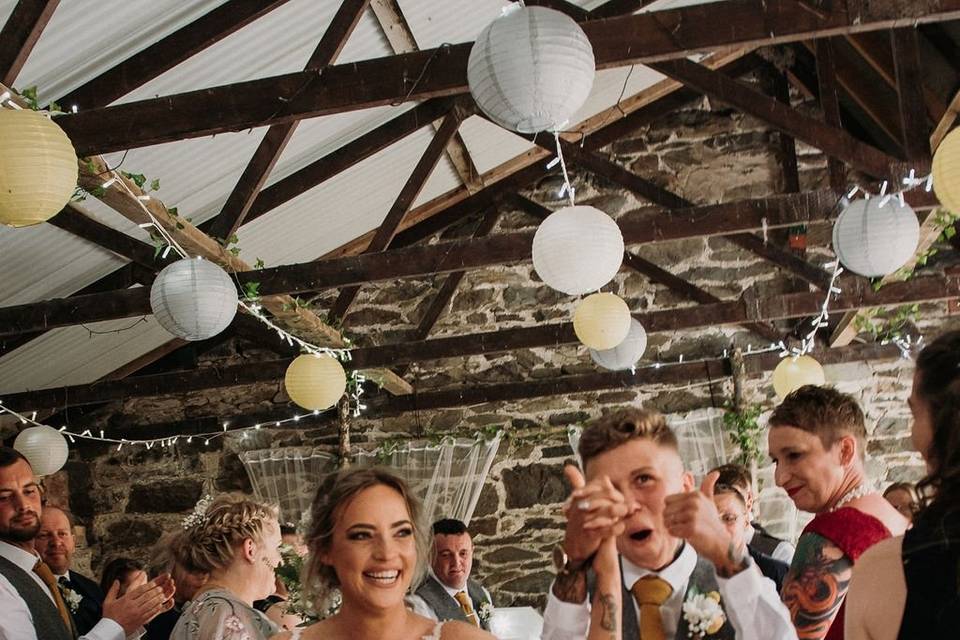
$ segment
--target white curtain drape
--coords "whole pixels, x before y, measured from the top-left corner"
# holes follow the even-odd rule
[[[409,443],[385,453],[369,452],[360,452],[354,456],[353,464],[357,466],[387,466],[405,478],[415,493],[424,502],[424,518],[427,523],[446,517],[458,519],[469,524],[485,480],[498,450],[502,433],[498,432],[491,440],[480,438],[474,440],[446,438],[438,444]]]
[[[241,452],[240,457],[250,479],[256,497],[279,505],[281,522],[299,525],[304,514],[308,512],[317,487],[326,475],[338,469],[338,455],[312,447],[287,447]]]

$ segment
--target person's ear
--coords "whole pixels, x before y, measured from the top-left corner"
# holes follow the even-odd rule
[[[851,435],[843,435],[836,444],[839,448],[840,463],[845,466],[849,465],[855,460],[858,455],[857,446],[857,441],[855,437]]]
[[[245,538],[242,544],[242,550],[243,558],[250,562],[255,562],[258,550],[258,546],[256,542],[250,538]]]

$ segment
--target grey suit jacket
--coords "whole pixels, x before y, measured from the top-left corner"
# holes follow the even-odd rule
[[[468,621],[459,603],[447,593],[442,585],[430,574],[419,588],[414,592],[419,595],[434,612],[440,621],[453,620]],[[468,578],[467,585],[467,592],[472,602],[474,610],[478,614],[478,620],[482,628],[489,629],[487,623],[479,617],[479,611],[482,604],[487,603],[492,605],[486,592],[479,583]]]

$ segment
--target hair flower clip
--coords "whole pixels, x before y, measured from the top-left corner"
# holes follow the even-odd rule
[[[213,496],[207,494],[200,499],[195,506],[192,512],[182,520],[182,528],[185,530],[192,528],[195,526],[203,524],[207,516],[207,510],[213,501]]]

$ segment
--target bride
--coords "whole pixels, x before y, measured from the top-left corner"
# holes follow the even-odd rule
[[[423,577],[427,553],[426,538],[416,524],[420,521],[420,507],[403,480],[382,469],[353,469],[331,476],[319,488],[311,509],[311,524],[306,540],[309,551],[302,578],[305,595],[318,605],[335,589],[340,589],[342,602],[338,613],[313,625],[277,636],[276,640],[488,640],[494,636],[472,625],[458,621],[438,622],[417,615],[405,607],[404,597]],[[597,593],[590,633],[590,640],[620,640],[621,582],[614,541],[611,537],[603,546],[593,562],[598,575]]]

